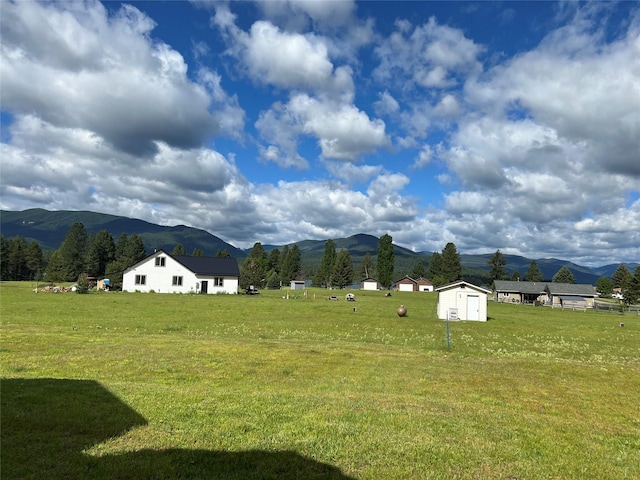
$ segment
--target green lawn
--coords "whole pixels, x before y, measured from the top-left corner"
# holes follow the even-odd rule
[[[0,283],[1,345],[1,479],[176,479],[313,479],[640,479],[640,316],[630,314],[578,312],[489,303],[489,323],[451,322],[451,350],[446,349],[446,323],[436,319],[436,294],[356,292],[357,302],[328,301],[327,291],[310,289],[309,296],[285,299],[286,291],[265,291],[255,296],[203,296],[118,293],[33,293],[34,283]],[[395,312],[401,303],[408,308],[408,316],[400,319]]]

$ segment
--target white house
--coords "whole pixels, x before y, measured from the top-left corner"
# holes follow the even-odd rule
[[[454,312],[458,320],[487,321],[487,299],[491,291],[464,281],[459,281],[436,288],[435,290],[438,294],[437,312],[440,319],[447,319],[447,313],[450,320]]]
[[[194,256],[171,255],[162,250],[158,250],[141,261],[125,270],[123,274],[123,291],[133,292],[135,291],[148,292],[152,290],[157,293],[192,293],[213,294],[220,293],[237,294],[240,274],[237,261],[233,258]]]

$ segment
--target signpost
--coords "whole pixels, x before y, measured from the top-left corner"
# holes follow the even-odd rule
[[[447,349],[450,349],[450,337],[449,320],[458,320],[458,312],[457,308],[450,308],[447,310],[446,321],[446,331],[447,345]]]

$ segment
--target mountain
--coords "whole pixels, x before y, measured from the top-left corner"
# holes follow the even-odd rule
[[[169,252],[180,242],[189,254],[197,248],[203,251],[205,255],[214,255],[219,250],[227,249],[231,256],[241,257],[246,255],[244,251],[233,246],[206,231],[182,225],[174,226],[162,226],[136,219],[86,211],[50,211],[42,209],[31,209],[23,211],[0,211],[0,230],[4,237],[24,236],[28,242],[35,241],[45,250],[55,250],[60,246],[73,223],[81,221],[88,233],[96,233],[106,229],[116,240],[123,233],[128,235],[139,234],[149,254],[156,249],[163,249]]]
[[[181,243],[189,254],[196,249],[202,250],[205,255],[214,255],[217,251],[226,249],[234,258],[245,258],[250,251],[237,248],[204,230],[181,225],[175,226],[163,226],[136,219],[87,211],[50,211],[42,209],[31,209],[22,211],[0,211],[0,230],[5,238],[19,236],[38,242],[43,249],[51,251],[59,248],[71,226],[76,222],[81,222],[89,233],[96,233],[105,229],[116,239],[123,233],[140,235],[148,252],[161,249],[171,252],[177,244]],[[595,284],[600,277],[610,277],[619,265],[615,264],[593,268],[582,266],[561,259],[548,258],[535,260],[547,281],[563,266],[567,266],[573,273],[578,283]],[[367,252],[375,259],[379,238],[371,235],[358,234],[346,238],[334,239],[336,250],[348,249],[356,269]],[[488,262],[493,254],[482,254],[478,255],[460,254],[465,279],[477,283],[486,283],[489,269]],[[409,274],[418,261],[422,261],[426,268],[433,252],[416,252],[394,244],[396,275]],[[297,243],[306,271],[314,271],[324,254],[326,240],[305,240]],[[516,270],[524,277],[532,259],[514,255],[504,255],[507,262],[506,269],[510,276]],[[267,252],[277,248],[282,250],[285,245],[263,245]],[[625,263],[626,267],[633,273],[638,263]]]

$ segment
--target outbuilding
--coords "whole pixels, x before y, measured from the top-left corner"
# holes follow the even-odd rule
[[[482,287],[477,286],[462,280],[450,284],[444,285],[435,289],[438,294],[437,312],[440,319],[450,319],[455,316],[458,320],[466,320],[487,322],[487,299],[491,291]]]
[[[399,280],[395,282],[396,287],[396,291],[401,291],[412,292],[418,290],[418,286],[417,281],[407,275]]]
[[[375,279],[370,277],[368,277],[361,282],[361,289],[364,290],[379,290],[380,286],[379,282]]]
[[[291,290],[304,290],[305,286],[305,281],[303,280],[293,280],[290,282],[290,286]]]

